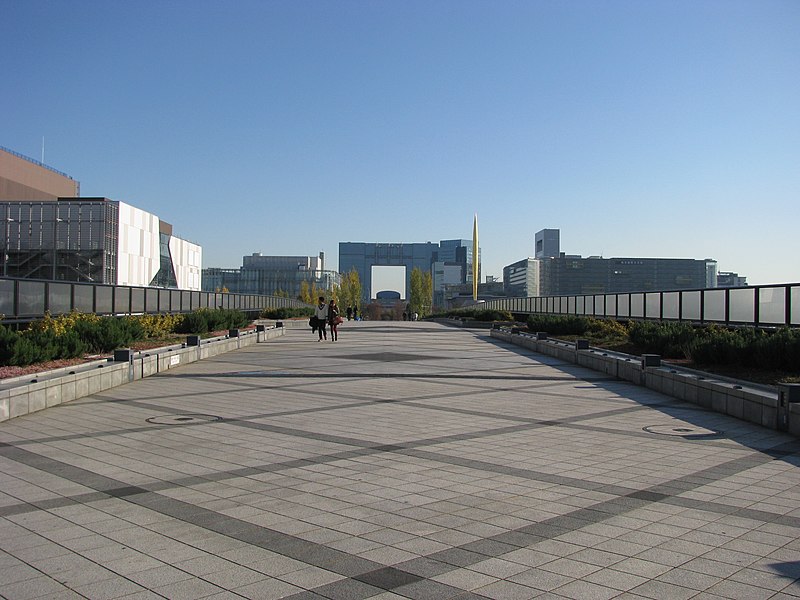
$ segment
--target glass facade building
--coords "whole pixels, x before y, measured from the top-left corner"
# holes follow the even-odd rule
[[[124,203],[103,198],[61,198],[55,201],[14,201],[0,202],[4,230],[0,248],[3,258],[2,275],[8,277],[121,285],[164,287],[173,289],[200,290],[201,247],[172,235],[172,226],[151,214]]]
[[[436,287],[437,271],[435,264],[442,265],[438,270],[444,278],[446,265],[448,283],[453,279],[453,265],[461,268],[457,283],[472,283],[473,258],[472,239],[441,240],[438,244],[430,242],[420,243],[383,243],[339,242],[339,273],[346,273],[355,268],[358,273],[365,296],[361,301],[366,304],[371,298],[365,297],[381,290],[372,290],[372,266],[405,266],[405,289],[410,291],[410,276],[414,268],[431,273]],[[443,279],[439,284],[444,285]]]
[[[112,284],[116,284],[119,213],[117,203],[98,201],[64,202],[44,201],[40,202],[0,202],[0,213],[3,217],[5,231],[0,243],[4,259],[3,266],[3,276],[10,277],[67,281],[77,281]]]
[[[341,282],[338,273],[324,270],[324,252],[317,257],[311,256],[269,256],[256,253],[243,257],[242,267],[235,269],[211,268],[203,270],[203,291],[217,291],[226,290],[233,293],[268,295],[285,295],[291,298],[299,298],[304,283],[309,286],[315,285],[318,290],[328,292]]]

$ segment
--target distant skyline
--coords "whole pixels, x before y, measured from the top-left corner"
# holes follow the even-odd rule
[[[484,275],[502,276],[503,266],[532,255],[536,230],[558,228],[564,253],[610,257],[714,258],[721,271],[736,271],[755,284],[800,282],[800,76],[800,1],[685,0],[642,2],[638,0],[416,1],[198,1],[0,0],[0,65],[5,79],[0,101],[0,145],[40,160],[43,137],[46,163],[80,181],[82,195],[107,197],[140,207],[175,225],[175,234],[203,246],[203,267],[239,267],[245,254],[326,255],[326,264],[337,268],[339,241],[409,243],[471,237],[473,213],[478,213]]]

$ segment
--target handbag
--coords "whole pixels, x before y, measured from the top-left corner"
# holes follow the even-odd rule
[[[344,320],[343,319],[341,316],[337,316],[335,319],[335,324],[337,325],[342,324]]]

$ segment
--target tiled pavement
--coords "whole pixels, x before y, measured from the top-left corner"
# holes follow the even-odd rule
[[[487,334],[424,323],[350,323],[342,326],[340,342],[317,342],[309,330],[289,330],[285,336],[0,425],[0,595],[5,598],[171,598],[413,599],[800,598],[800,445],[794,439],[490,339]]]

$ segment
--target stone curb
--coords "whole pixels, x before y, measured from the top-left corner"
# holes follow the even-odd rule
[[[727,381],[714,379],[712,375],[702,375],[692,371],[685,371],[668,365],[644,366],[644,361],[632,356],[596,349],[578,349],[578,344],[551,339],[536,339],[542,336],[492,328],[491,337],[600,372],[702,407],[772,429],[779,429],[779,393],[744,382]],[[782,424],[791,435],[800,436],[800,403],[788,404],[788,423]]]
[[[226,336],[201,340],[198,345],[183,344],[139,352],[130,352],[126,361],[102,360],[30,375],[7,379],[0,381],[0,422],[64,403],[163,372],[175,367],[276,338],[285,335],[284,327],[267,328],[257,331],[237,331]]]

